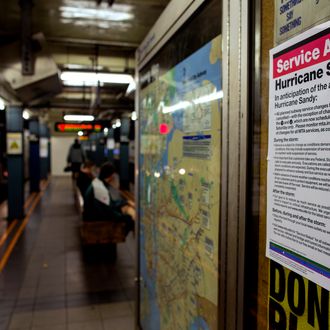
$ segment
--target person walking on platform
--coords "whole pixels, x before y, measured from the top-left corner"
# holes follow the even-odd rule
[[[83,221],[106,221],[121,222],[125,223],[126,233],[127,234],[132,230],[134,230],[134,222],[131,216],[122,212],[123,202],[118,203],[112,200],[109,191],[109,186],[115,175],[115,167],[110,163],[104,163],[100,170],[99,177],[94,179],[84,195],[84,204]]]
[[[86,157],[83,149],[78,139],[75,139],[73,144],[70,147],[67,158],[67,163],[71,166],[72,176],[75,179],[80,170],[80,168]]]

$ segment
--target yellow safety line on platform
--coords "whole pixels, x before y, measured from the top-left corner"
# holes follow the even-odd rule
[[[16,219],[14,220],[13,220],[9,226],[0,238],[0,247],[4,244],[6,240],[9,236],[12,231],[18,222]],[[24,205],[24,208],[27,208],[32,200],[35,194],[36,193],[31,193],[33,194],[30,194]]]
[[[25,202],[24,207],[25,208],[27,208],[29,205],[31,201],[32,203],[33,197],[34,197],[36,193],[34,192],[30,194]]]
[[[4,244],[7,238],[16,225],[18,221],[16,220],[14,220],[9,226],[3,234],[0,239],[0,247]]]
[[[0,261],[0,273],[1,273],[6,265],[13,250],[16,244],[23,232],[29,220],[31,215],[41,198],[44,193],[44,192],[48,185],[48,182],[46,182],[45,186],[43,191],[39,192],[33,202],[29,211],[20,226],[12,240],[8,246],[5,252],[3,257]]]

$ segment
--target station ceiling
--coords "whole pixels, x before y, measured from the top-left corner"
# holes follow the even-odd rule
[[[135,65],[134,57],[135,51],[164,9],[170,0],[51,0],[33,0],[32,15],[32,34],[40,32],[44,35],[48,51],[54,60],[60,71],[67,70],[73,70],[133,73]],[[29,102],[26,105],[35,111],[46,111],[53,120],[57,120],[63,113],[74,112],[87,112],[102,116],[110,116],[133,110],[133,98],[126,95],[127,85],[111,84],[104,84],[98,87],[78,86],[63,86],[61,93],[51,97],[45,97],[40,100]],[[21,9],[19,0],[10,1],[0,0],[0,46],[5,47],[13,42],[20,40],[22,32],[21,25]],[[21,0],[22,3],[31,1],[29,0]]]

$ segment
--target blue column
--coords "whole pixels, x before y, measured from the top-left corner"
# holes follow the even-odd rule
[[[40,182],[41,172],[40,161],[39,128],[39,123],[38,119],[32,119],[29,123],[30,138],[29,147],[30,145],[29,166],[30,188],[30,192],[40,192]]]
[[[120,176],[120,185],[122,189],[129,189],[129,131],[130,119],[128,118],[122,118],[121,121],[121,126],[120,131],[121,129],[120,140],[120,168],[119,172]]]
[[[48,173],[51,173],[51,138],[50,131],[49,127],[47,127],[48,143]]]
[[[96,136],[96,148],[95,157],[95,161],[98,166],[101,166],[105,161],[105,148],[104,137],[103,133],[97,133]]]
[[[40,144],[42,144],[40,147],[40,167],[41,179],[45,181],[48,177],[48,167],[49,163],[48,158],[48,128],[45,123],[44,125],[42,122],[39,126],[40,136]]]
[[[6,112],[7,132],[7,154],[8,176],[8,219],[11,220],[24,218],[24,165],[23,122],[22,114],[23,110],[21,106],[9,106]]]
[[[109,129],[107,140],[107,144],[108,154],[107,153],[108,159],[111,163],[112,162],[114,161],[114,157],[113,153],[115,141],[114,140],[114,131],[112,127],[111,129]]]

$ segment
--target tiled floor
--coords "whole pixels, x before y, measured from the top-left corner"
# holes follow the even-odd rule
[[[135,269],[135,241],[130,233],[126,242],[118,245],[117,259],[114,263],[109,257],[109,251],[105,249],[95,249],[91,251],[82,251],[79,233],[79,217],[74,207],[74,202],[70,178],[52,178],[51,182],[41,201],[33,213],[24,233],[18,242],[4,270],[0,275],[0,330],[12,329],[77,330],[96,330],[100,329],[125,330],[134,329],[134,303],[135,289],[134,285]]]

